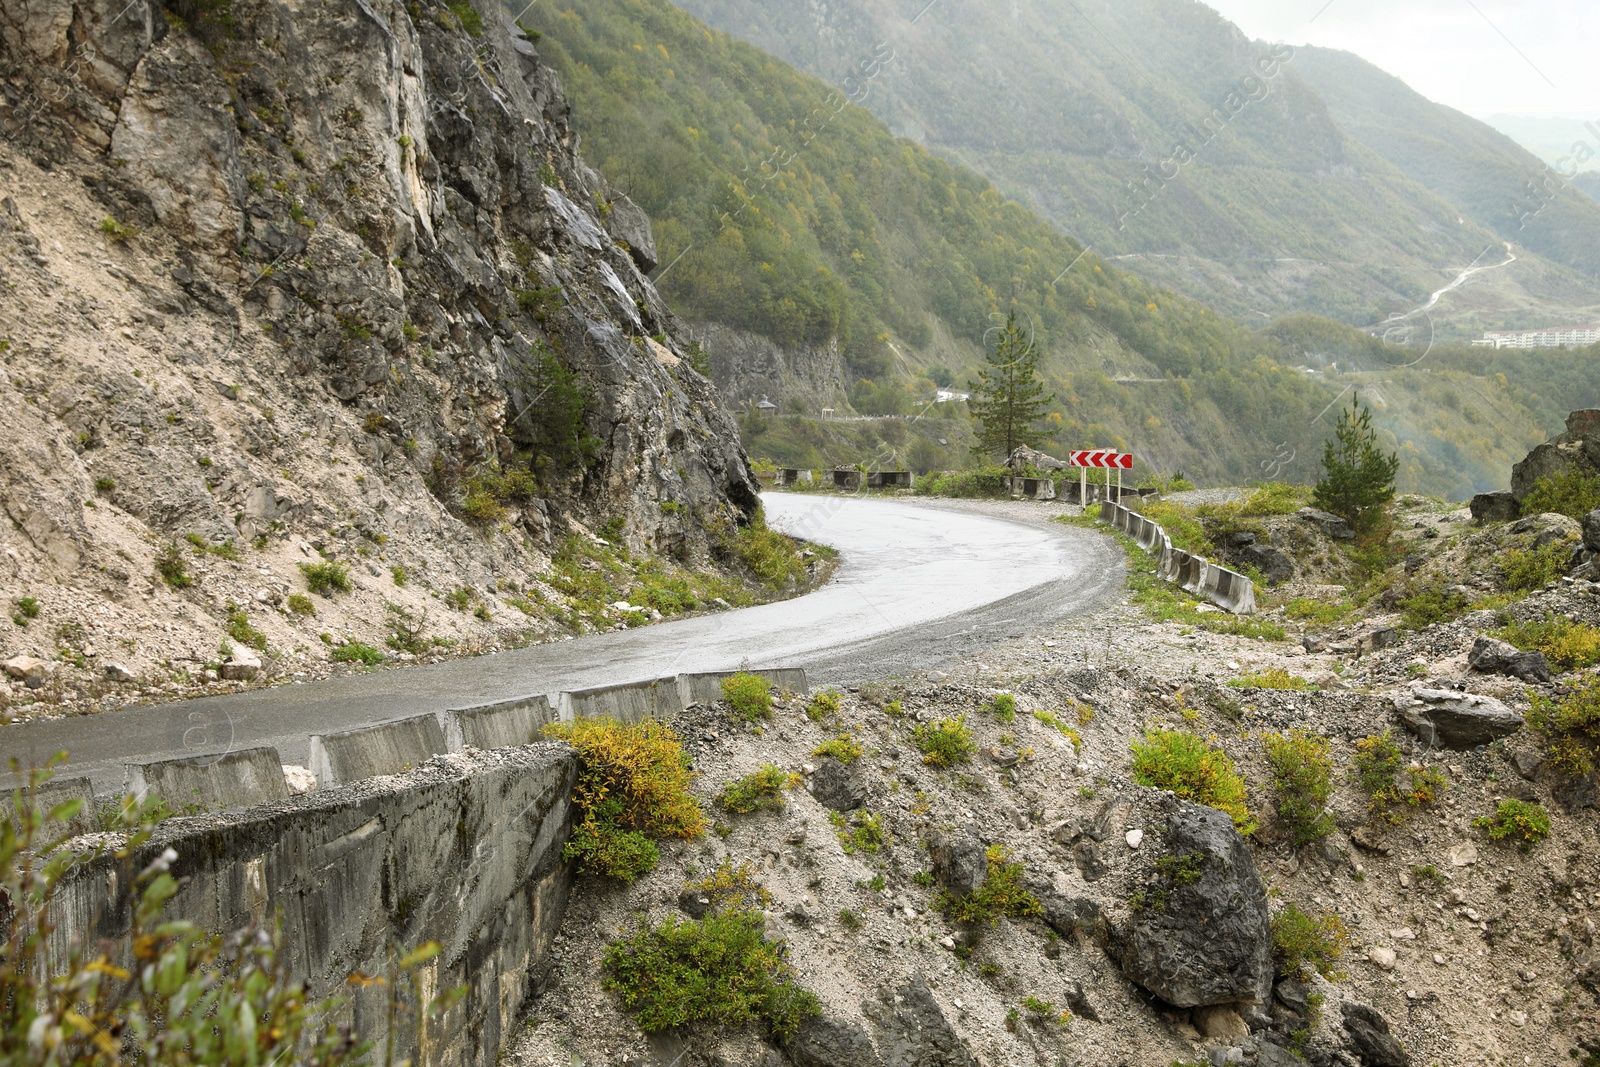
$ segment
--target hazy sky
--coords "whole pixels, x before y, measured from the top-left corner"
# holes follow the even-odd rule
[[[1600,120],[1600,5],[1593,0],[1318,0],[1204,0],[1253,37],[1296,44],[1308,43],[1351,51],[1400,78],[1427,97],[1478,117],[1496,113],[1559,115]]]

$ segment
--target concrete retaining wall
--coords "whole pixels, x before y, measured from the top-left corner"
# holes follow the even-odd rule
[[[873,471],[867,473],[867,487],[876,489],[891,488],[912,488],[914,483],[914,474],[910,471]]]
[[[648,717],[664,719],[672,717],[683,710],[677,676],[562,693],[559,698],[559,715],[564,722],[578,718],[612,718],[628,722],[636,722]]]
[[[1013,498],[1028,498],[1038,500],[1052,500],[1057,497],[1054,479],[1047,478],[1012,477],[1010,481],[1010,493]]]
[[[830,483],[834,489],[857,490],[861,488],[862,482],[862,473],[854,470],[833,470],[824,472],[825,476],[831,479]]]
[[[543,726],[555,719],[556,715],[547,697],[540,694],[495,703],[450,710],[445,713],[444,731],[446,743],[450,751],[460,751],[466,747],[488,749],[523,745],[539,740]]]
[[[1159,525],[1127,507],[1104,500],[1100,506],[1100,518],[1132,537],[1141,547],[1158,555],[1158,575],[1191,593],[1236,614],[1253,614],[1256,608],[1252,581],[1245,576],[1173,547],[1167,534]]]
[[[730,671],[679,675],[677,679],[680,693],[680,702],[683,707],[696,703],[707,704],[722,699],[721,682],[739,672]],[[797,668],[782,668],[770,669],[752,668],[747,672],[760,675],[768,680],[774,688],[786,688],[798,694],[807,694],[810,690],[805,670]]]
[[[288,794],[281,761],[276,748],[260,747],[227,752],[219,755],[187,757],[140,765],[130,764],[125,767],[125,792],[143,801],[150,797],[157,798],[176,814],[244,808],[288,799]]]
[[[324,735],[312,735],[310,739],[309,768],[316,777],[319,789],[378,776],[396,774],[421,765],[432,756],[449,751],[438,715],[426,713],[374,726]]]
[[[65,821],[46,821],[41,836],[47,840],[93,832],[98,829],[96,804],[91,779],[84,777],[70,778],[53,778],[40,785],[33,796],[36,810],[46,815],[53,809],[73,801],[79,802],[78,811]],[[4,817],[11,817],[10,790],[0,800],[4,805]]]
[[[571,883],[571,870],[560,858],[572,824],[571,797],[579,763],[569,746],[550,743],[440,758],[404,775],[323,791],[238,813],[169,820],[133,859],[131,870],[140,870],[168,846],[178,853],[172,872],[182,885],[165,914],[217,932],[280,920],[288,968],[320,997],[338,993],[350,998],[342,1015],[364,1037],[383,1042],[387,991],[382,986],[348,987],[345,980],[355,971],[388,975],[394,955],[433,939],[444,947],[422,976],[425,990],[442,991],[465,983],[470,991],[461,1003],[430,1025],[420,1050],[410,1030],[396,1036],[397,1056],[418,1056],[429,1067],[491,1067],[536,981],[563,915]],[[59,959],[74,938],[117,938],[126,933],[130,909],[118,890],[129,882],[114,859],[101,856],[72,871],[63,884],[50,949]]]
[[[779,486],[789,486],[802,484],[807,485],[813,484],[813,475],[811,470],[805,469],[782,468],[777,470],[775,484]]]

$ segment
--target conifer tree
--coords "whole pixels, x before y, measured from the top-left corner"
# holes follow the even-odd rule
[[[1035,342],[1018,327],[1014,310],[999,335],[995,351],[986,354],[987,367],[979,371],[977,381],[970,384],[969,412],[979,425],[974,452],[983,457],[991,457],[997,452],[1006,457],[1020,445],[1036,446],[1048,436],[1033,425],[1045,414],[1050,396],[1036,374],[1040,355]]]
[[[1334,438],[1326,442],[1322,463],[1323,473],[1313,490],[1312,501],[1315,506],[1346,518],[1360,531],[1369,531],[1394,497],[1398,458],[1396,453],[1385,454],[1378,444],[1377,433],[1370,425],[1371,411],[1355,397],[1349,409],[1342,410]]]

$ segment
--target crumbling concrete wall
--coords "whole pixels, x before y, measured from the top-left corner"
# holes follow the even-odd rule
[[[387,975],[400,954],[428,940],[444,946],[421,978],[425,996],[465,984],[469,994],[443,1017],[429,1024],[420,1042],[410,1028],[395,1036],[397,1056],[417,1056],[430,1067],[490,1067],[533,987],[564,913],[572,876],[560,853],[573,825],[572,793],[579,761],[566,744],[547,742],[512,748],[438,756],[406,774],[368,780],[238,812],[164,822],[133,863],[136,871],[169,846],[179,856],[171,869],[183,886],[165,913],[221,933],[253,923],[281,923],[281,941],[293,976],[308,979],[314,995],[347,994],[345,1017],[365,1039],[385,1040],[387,988],[346,986],[350,974]],[[62,953],[73,938],[115,938],[126,931],[129,918],[117,864],[109,858],[89,861],[71,874],[63,889],[53,950]]]

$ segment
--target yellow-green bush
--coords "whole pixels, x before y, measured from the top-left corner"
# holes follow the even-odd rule
[[[974,892],[961,897],[942,890],[938,904],[951,921],[961,923],[995,923],[1003,916],[1022,917],[1042,914],[1042,908],[1038,900],[1023,885],[1024,869],[1021,863],[1007,863],[1009,856],[1004,846],[996,844],[986,850],[987,872],[982,885]]]
[[[1584,775],[1593,770],[1600,753],[1600,679],[1592,681],[1557,700],[1534,694],[1531,708],[1526,718],[1529,727],[1545,737],[1549,743],[1551,763],[1558,769],[1571,775]]]
[[[1556,476],[1538,479],[1520,504],[1521,514],[1526,516],[1544,513],[1558,513],[1580,520],[1590,511],[1600,506],[1600,477],[1572,467]]]
[[[913,730],[913,742],[924,755],[924,762],[936,766],[947,767],[969,759],[977,750],[970,731],[965,724],[965,715],[959,715],[952,718],[948,717],[935,722],[919,725]]]
[[[1525,851],[1549,836],[1552,826],[1549,815],[1539,804],[1513,799],[1505,799],[1500,801],[1493,815],[1475,819],[1473,825],[1484,830],[1492,840],[1501,841],[1515,837],[1520,848]]]
[[[1149,730],[1142,741],[1133,742],[1133,777],[1140,785],[1169,790],[1180,798],[1219,809],[1229,815],[1240,832],[1246,834],[1253,832],[1258,824],[1247,808],[1244,780],[1235,771],[1231,760],[1224,751],[1187,732]]]
[[[582,769],[573,794],[581,816],[563,854],[578,861],[582,870],[630,882],[655,866],[659,856],[652,838],[695,838],[704,831],[702,811],[688,789],[692,774],[676,734],[668,727],[652,720],[629,724],[607,719],[584,719],[545,726],[545,734],[571,743],[581,757]]]
[[[1382,734],[1370,735],[1358,742],[1353,775],[1358,785],[1369,798],[1369,811],[1373,817],[1391,825],[1398,825],[1404,821],[1410,810],[1435,803],[1448,785],[1442,773],[1434,768],[1422,767],[1414,771],[1404,766],[1405,761],[1389,730],[1385,730]]]
[[[1348,930],[1342,919],[1334,913],[1309,914],[1290,902],[1271,921],[1274,955],[1280,976],[1301,979],[1308,977],[1306,970],[1308,966],[1328,980],[1339,978],[1335,965],[1348,944]]]
[[[814,693],[806,708],[807,718],[814,722],[830,716],[837,715],[841,708],[842,696],[838,691],[829,689]]]
[[[1313,683],[1282,668],[1271,668],[1264,671],[1245,674],[1239,678],[1230,680],[1225,684],[1237,688],[1256,688],[1297,691],[1308,691],[1316,688]]]
[[[724,699],[745,721],[751,722],[770,717],[772,702],[771,685],[766,678],[756,674],[739,672],[723,680],[721,687]]]
[[[1495,635],[1526,651],[1538,651],[1544,654],[1551,667],[1560,672],[1579,669],[1600,663],[1600,629],[1573,621],[1562,616],[1548,616],[1544,620],[1511,624],[1497,631]]]
[[[811,754],[815,757],[830,756],[842,764],[848,765],[861,756],[864,751],[862,747],[854,738],[847,735],[842,735],[818,745]]]
[[[881,818],[865,811],[857,811],[851,820],[838,812],[829,812],[829,818],[836,831],[844,852],[852,855],[857,853],[876,854],[889,842],[889,835]]]
[[[997,721],[1008,724],[1014,721],[1016,716],[1016,701],[1014,695],[1008,692],[996,693],[986,704],[985,708]]]
[[[1499,556],[1503,587],[1512,591],[1529,591],[1541,589],[1560,578],[1566,572],[1573,548],[1571,541],[1532,547],[1528,549],[1508,549]]]
[[[782,811],[786,805],[782,792],[799,784],[801,776],[784,770],[775,764],[766,763],[757,771],[736,781],[727,783],[719,795],[718,802],[724,809],[734,813],[749,813],[761,810]]]
[[[1262,742],[1272,776],[1279,818],[1296,848],[1326,836],[1333,831],[1333,819],[1326,809],[1327,800],[1332,794],[1332,771],[1331,744],[1327,739],[1296,728],[1288,734],[1270,733],[1263,735]]]

